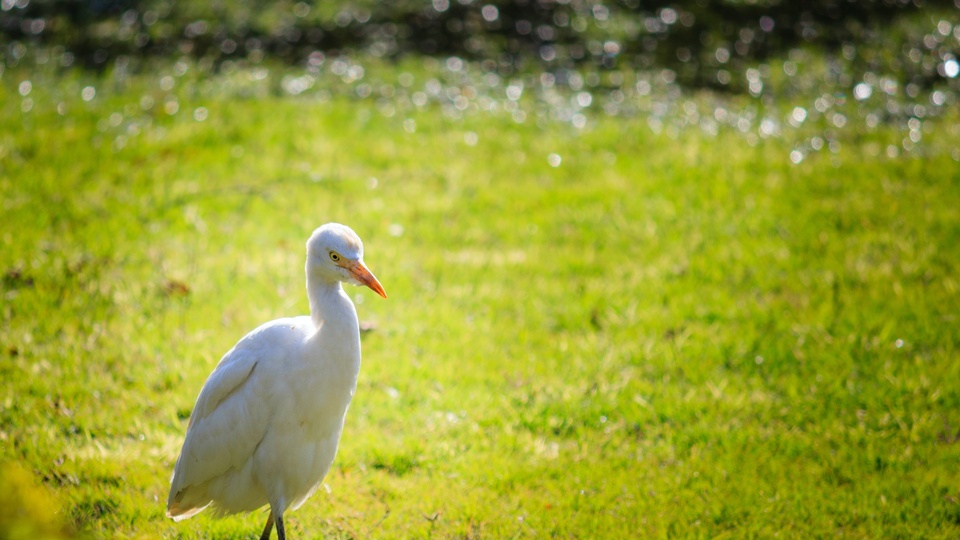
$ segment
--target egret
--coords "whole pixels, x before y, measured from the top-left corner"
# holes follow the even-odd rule
[[[200,391],[188,425],[184,443],[174,469],[166,514],[177,521],[191,517],[211,505],[219,515],[249,512],[268,504],[271,510],[260,540],[268,540],[275,525],[279,539],[284,540],[283,514],[296,509],[315,492],[334,460],[348,407],[355,392],[361,360],[359,326],[355,307],[340,284],[365,285],[386,299],[383,287],[364,264],[362,242],[353,230],[342,224],[330,223],[317,228],[306,243],[306,287],[311,315],[273,320],[251,331],[224,355]]]

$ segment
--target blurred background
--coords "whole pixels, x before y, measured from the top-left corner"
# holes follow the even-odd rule
[[[23,62],[110,72],[115,77],[154,69],[157,59],[189,60],[200,73],[222,73],[280,65],[298,68],[270,90],[291,94],[331,92],[388,101],[414,95],[417,101],[442,101],[461,111],[476,100],[501,102],[510,109],[523,93],[536,95],[541,114],[584,126],[589,111],[613,116],[645,114],[653,127],[695,125],[714,132],[718,123],[738,126],[753,137],[772,136],[824,117],[827,131],[798,144],[794,160],[831,144],[835,130],[869,131],[880,124],[900,126],[905,140],[884,152],[912,151],[922,136],[922,122],[956,105],[960,29],[955,0],[821,0],[802,2],[696,0],[691,2],[566,0],[491,2],[459,0],[376,2],[215,1],[211,2],[4,0],[0,17],[3,63],[9,68]],[[417,90],[370,67],[414,61],[435,74],[432,85]],[[706,89],[715,95],[749,98],[736,107],[691,114],[677,88],[687,89],[686,98]],[[774,106],[789,107],[785,114],[767,115],[763,112]]]
[[[248,538],[262,527],[262,514],[217,521],[206,513],[177,525],[163,515],[169,479],[198,390],[222,353],[263,321],[305,312],[302,241],[323,221],[344,221],[363,237],[367,261],[391,298],[349,288],[363,325],[364,365],[337,459],[324,486],[287,524],[296,537],[359,538],[948,537],[960,536],[960,361],[960,203],[960,0],[701,0],[329,1],[0,0],[0,538],[74,537]]]

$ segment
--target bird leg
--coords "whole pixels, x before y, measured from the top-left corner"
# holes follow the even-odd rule
[[[273,527],[274,520],[274,516],[272,510],[269,514],[267,522],[260,538],[260,540],[269,540]]]
[[[284,527],[282,519],[282,515],[276,518],[276,524],[278,536],[278,540],[286,540],[285,535]]]

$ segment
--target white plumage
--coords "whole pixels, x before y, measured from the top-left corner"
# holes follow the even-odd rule
[[[306,277],[310,315],[271,321],[250,332],[225,354],[203,386],[190,419],[184,444],[175,466],[166,514],[178,521],[192,516],[212,504],[217,513],[228,514],[253,511],[269,503],[271,512],[261,538],[268,539],[275,524],[280,539],[285,539],[282,517],[285,511],[297,509],[318,487],[335,458],[346,412],[356,387],[361,357],[358,319],[352,303],[341,287],[341,282],[364,285],[386,298],[383,288],[363,263],[363,248],[360,239],[348,226],[332,223],[316,229],[307,242]]]

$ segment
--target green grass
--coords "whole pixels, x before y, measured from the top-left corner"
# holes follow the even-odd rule
[[[790,165],[791,142],[766,139],[751,145],[735,133],[654,135],[642,119],[597,118],[583,132],[557,123],[514,122],[505,114],[449,119],[435,106],[385,117],[374,100],[288,98],[177,89],[178,114],[165,114],[156,81],[145,75],[123,86],[77,72],[49,80],[35,74],[29,113],[17,93],[22,74],[8,69],[0,85],[0,271],[3,275],[0,319],[0,480],[0,536],[34,538],[39,533],[115,537],[252,538],[262,527],[262,513],[219,520],[204,515],[175,525],[163,515],[169,479],[196,394],[222,353],[257,323],[308,310],[303,288],[303,243],[314,227],[331,220],[350,224],[365,240],[366,260],[391,297],[353,288],[361,319],[376,324],[363,338],[364,365],[337,459],[322,489],[287,521],[291,537],[362,538],[910,537],[951,538],[960,535],[960,361],[960,246],[959,165],[944,151],[897,158],[878,157],[872,148],[900,141],[883,130]],[[923,136],[945,147],[960,145],[956,117],[928,125]],[[86,85],[98,87],[93,101],[79,99]],[[547,163],[552,152],[563,158],[559,168]],[[143,95],[155,96],[156,106],[143,108]]]

